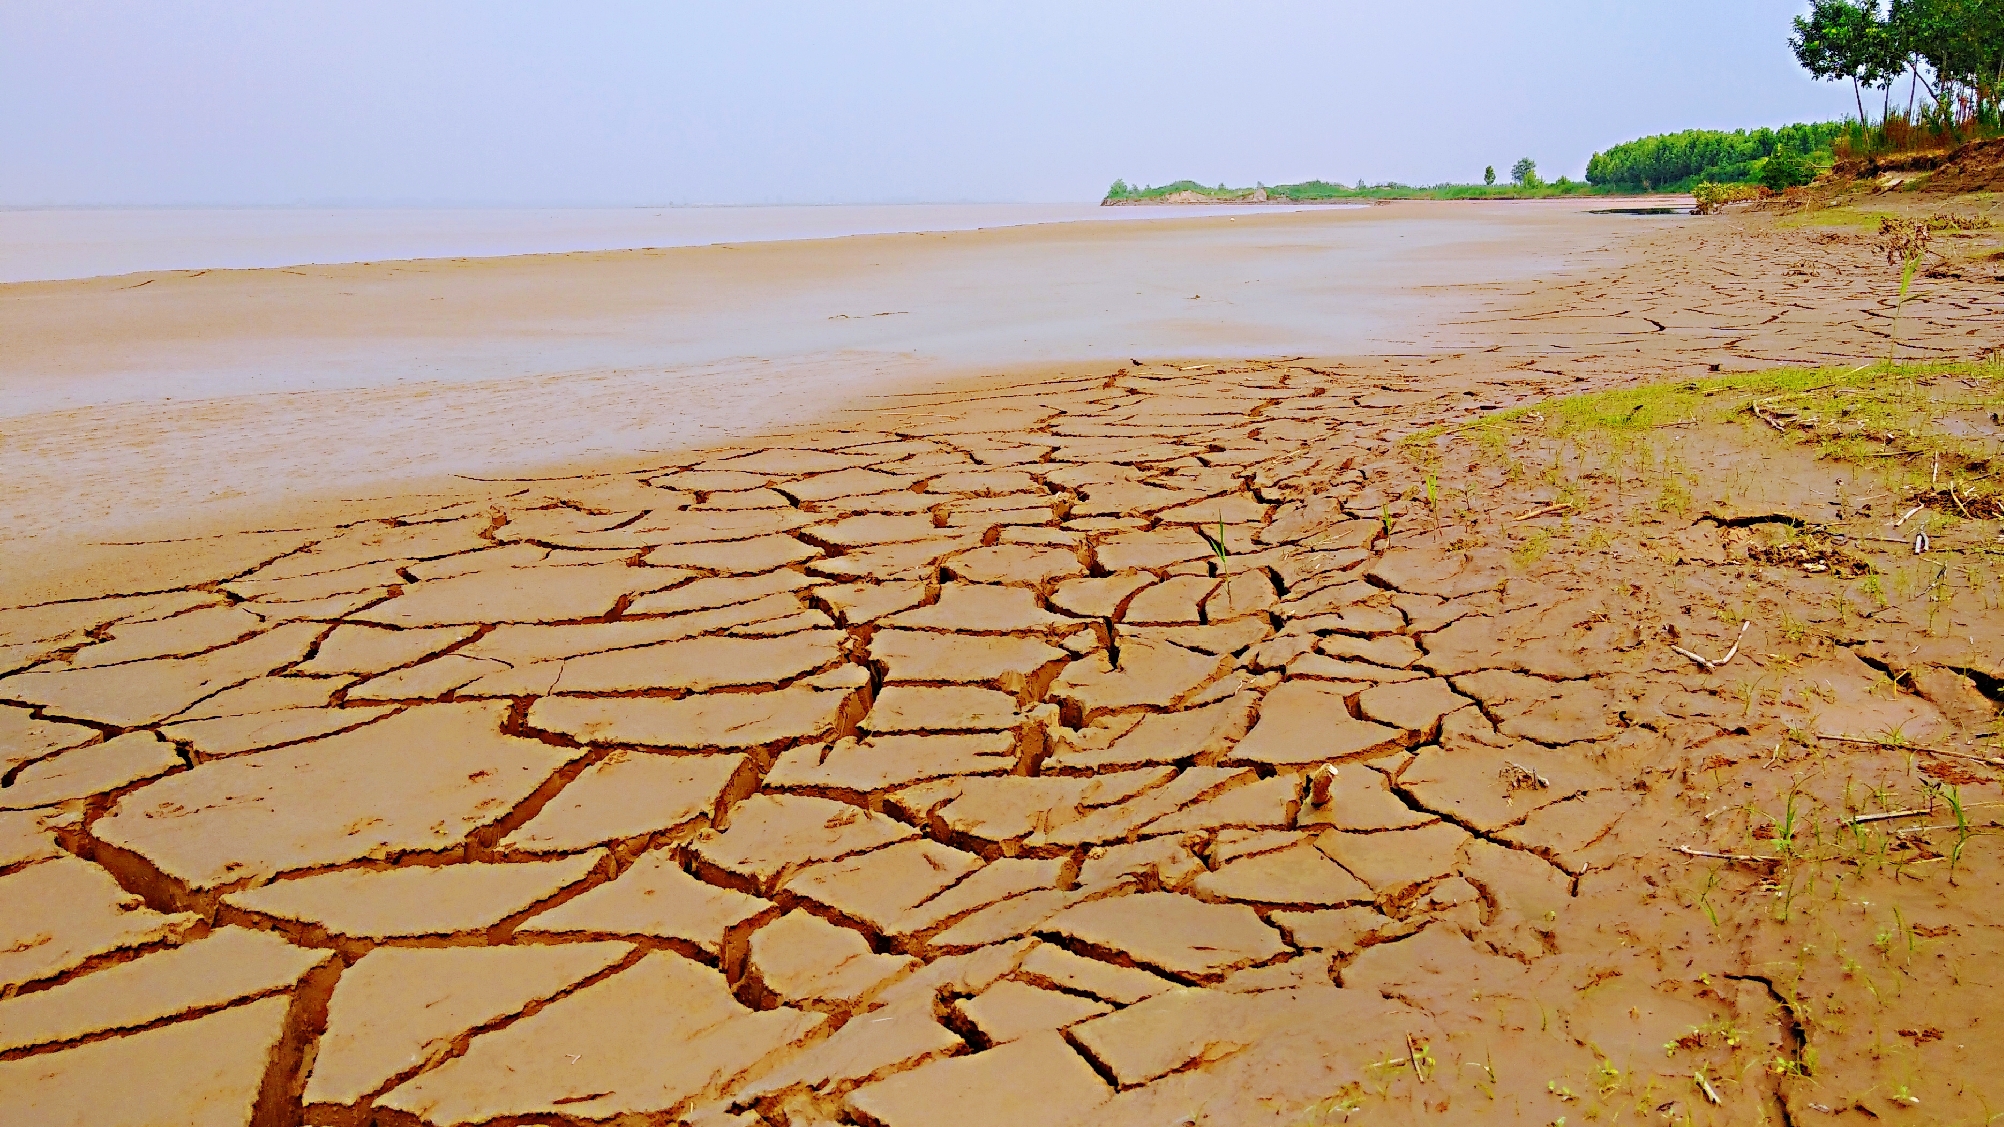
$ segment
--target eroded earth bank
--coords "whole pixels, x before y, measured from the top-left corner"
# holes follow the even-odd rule
[[[644,469],[491,485],[481,496],[384,502],[325,527],[279,527],[131,546],[52,563],[0,613],[0,1118],[11,1123],[1155,1125],[1377,1122],[1986,1122],[2004,1107],[1997,757],[2004,656],[1996,493],[1981,477],[1997,438],[1995,367],[1925,368],[1867,411],[1751,393],[1711,372],[1865,361],[1888,351],[1895,286],[1867,236],[1738,215],[1668,227],[1622,269],[1548,285],[1490,324],[1491,350],[1322,361],[1131,363],[906,400],[755,442],[663,458]],[[2002,285],[1971,273],[1921,281],[1897,328],[1902,356],[1962,360],[1999,345]],[[1550,397],[1669,379],[1683,390],[1572,409]],[[1857,420],[1922,409],[1907,431]]]

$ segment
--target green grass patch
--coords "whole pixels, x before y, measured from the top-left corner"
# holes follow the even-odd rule
[[[2004,362],[1878,363],[1854,367],[1781,368],[1672,381],[1569,396],[1506,410],[1467,423],[1438,425],[1406,438],[1403,448],[1414,461],[1429,467],[1441,458],[1437,440],[1450,436],[1470,437],[1490,459],[1505,458],[1512,436],[1525,435],[1599,450],[1617,466],[1631,458],[1654,461],[1683,426],[1732,423],[1794,442],[1814,444],[1821,458],[1869,467],[1910,500],[1925,500],[1942,515],[1982,520],[2004,518],[2004,443],[1996,437],[2004,411]],[[1673,510],[1690,503],[1683,485],[1667,472],[1660,507]]]
[[[1540,422],[1554,435],[1565,436],[1583,432],[1633,433],[1686,423],[1720,421],[1750,414],[1756,404],[1794,419],[1841,422],[1865,434],[1920,430],[1943,410],[1997,410],[2004,407],[2004,362],[1938,362],[1815,368],[1775,368],[1581,394],[1499,412],[1455,429],[1475,433]]]

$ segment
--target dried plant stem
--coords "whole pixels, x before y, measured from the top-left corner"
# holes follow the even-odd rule
[[[1677,653],[1703,666],[1709,670],[1721,667],[1729,662],[1737,653],[1745,634],[1751,625],[1751,620],[1743,621],[1740,632],[1732,647],[1723,657],[1714,661],[1673,644],[1669,647]]]

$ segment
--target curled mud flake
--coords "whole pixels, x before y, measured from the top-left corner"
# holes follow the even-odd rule
[[[394,853],[449,850],[538,791],[577,751],[501,734],[505,705],[435,705],[412,710],[357,731],[291,747],[217,760],[131,792],[92,828],[97,839],[142,859],[169,880],[200,891],[286,872]],[[426,755],[412,757],[411,746],[428,747]]]
[[[104,869],[67,855],[26,867],[0,879],[0,990],[59,977],[108,954],[180,939],[194,927],[198,918],[188,913],[165,914],[151,910],[125,891]]]
[[[606,859],[602,850],[570,857],[510,864],[469,863],[376,870],[351,869],[280,881],[258,888],[226,895],[222,902],[240,911],[299,924],[329,936],[378,941],[418,936],[480,933],[590,877]]]
[[[696,873],[718,883],[755,891],[770,890],[800,866],[859,854],[917,836],[916,830],[887,816],[831,800],[804,796],[772,796],[753,795],[732,809],[727,830],[700,835],[692,847]]]
[[[854,857],[808,866],[779,888],[780,896],[816,904],[879,935],[887,934],[920,905],[982,868],[980,857],[935,842],[921,839],[900,842]]]
[[[1306,805],[1317,807],[1327,806],[1331,798],[1331,789],[1338,775],[1338,767],[1326,764],[1309,772],[1310,786]]]
[[[355,620],[405,628],[477,623],[524,622],[562,622],[599,618],[610,614],[623,599],[673,586],[691,577],[689,572],[671,568],[630,567],[622,562],[497,568],[407,585],[398,597],[357,613]]]
[[[302,1098],[310,1113],[334,1113],[454,1053],[459,1039],[558,995],[618,964],[634,952],[626,943],[575,943],[548,947],[384,947],[368,954],[342,975],[327,1009],[327,1021]]]
[[[830,735],[846,724],[852,727],[861,710],[861,688],[867,685],[867,674],[856,668],[857,684],[822,688],[810,679],[772,692],[705,694],[681,698],[629,698],[549,697],[534,702],[525,719],[530,729],[560,734],[583,743],[722,750],[761,750]]]
[[[1321,803],[1304,803],[1296,824],[1303,829],[1323,827],[1359,832],[1420,827],[1438,820],[1437,815],[1410,807],[1393,793],[1390,782],[1385,773],[1362,765],[1354,765],[1344,771],[1325,764],[1328,783],[1327,800]]]
[[[115,790],[182,768],[183,760],[175,747],[152,732],[139,731],[39,760],[9,774],[6,787],[0,790],[0,810],[22,810],[50,806]]]
[[[659,940],[731,971],[741,966],[749,931],[779,914],[779,908],[766,900],[697,880],[681,868],[668,850],[653,850],[638,857],[614,879],[530,917],[516,931],[524,937],[597,938],[635,938]]]
[[[291,1000],[283,995],[232,1007],[209,1015],[60,1051],[0,1062],[0,1117],[18,1123],[94,1123],[117,1122],[215,1125],[251,1123],[258,1110],[270,1060],[284,1039]]]
[[[998,983],[976,997],[959,1001],[953,1007],[954,1015],[990,1046],[1005,1044],[1036,1032],[1059,1030],[1112,1011],[1113,1007],[1103,1002],[1010,980]]]
[[[84,669],[24,672],[0,680],[0,697],[42,705],[53,713],[123,727],[136,727],[159,722],[220,691],[300,660],[325,628],[312,622],[283,625],[243,641],[188,658],[165,658]]]
[[[747,1073],[781,1051],[810,1037],[827,1019],[785,1007],[756,1013],[735,1000],[721,974],[673,953],[653,953],[626,970],[598,980],[501,1029],[475,1037],[466,1052],[388,1092],[376,1103],[436,1123],[481,1123],[500,1118],[561,1115],[591,1118],[674,1114],[700,1095]],[[677,1052],[663,1056],[661,1045],[677,1045]]]
[[[53,829],[64,819],[64,815],[38,811],[0,812],[0,874],[39,861],[55,858],[62,853]]]
[[[802,631],[773,638],[703,637],[525,666],[488,675],[459,691],[460,696],[527,696],[555,691],[563,694],[626,693],[663,689],[702,692],[714,689],[782,683],[840,661],[846,634],[828,629]]]
[[[1035,698],[1072,658],[1069,653],[1033,637],[1002,635],[958,635],[926,630],[879,629],[870,639],[870,657],[883,669],[888,682],[963,684],[993,684],[1020,697]]]
[[[761,1102],[790,1089],[806,1089],[823,1096],[839,1096],[867,1081],[907,1072],[930,1061],[956,1055],[967,1048],[961,1038],[943,1027],[935,1017],[933,999],[917,996],[857,1015],[826,1039],[782,1060],[774,1069],[747,1082],[734,1096],[735,1103]]]
[[[1078,950],[1109,953],[1117,961],[1166,974],[1185,982],[1213,982],[1230,970],[1268,961],[1286,950],[1277,932],[1262,922],[1252,909],[1240,904],[1211,904],[1173,893],[1160,892],[1111,897],[1068,908],[1038,930],[1070,941]]]
[[[833,925],[805,911],[797,909],[758,930],[751,937],[742,993],[761,1009],[784,1004],[844,1015],[917,964],[910,956],[873,954],[865,937],[854,931]]]
[[[1372,888],[1380,900],[1394,900],[1402,890],[1430,882],[1453,871],[1459,850],[1471,840],[1470,835],[1458,828],[1441,822],[1417,828],[1360,834],[1334,830],[1323,834],[1316,841],[1315,847]]]
[[[226,926],[186,945],[116,964],[49,989],[0,1001],[0,1053],[71,1042],[119,1031],[138,1030],[162,1021],[223,1008],[242,1000],[290,990],[309,973],[328,966],[334,953],[299,948],[272,934]]]
[[[1079,659],[1066,667],[1049,689],[1047,697],[1062,706],[1068,719],[1088,721],[1099,715],[1139,708],[1168,709],[1230,670],[1232,658],[1202,654],[1165,643],[1151,643],[1138,638],[1121,646],[1118,668],[1105,653]]]
[[[1300,766],[1356,757],[1367,757],[1409,745],[1417,733],[1353,718],[1346,701],[1354,687],[1305,680],[1284,682],[1267,694],[1260,706],[1260,720],[1229,754],[1228,762],[1276,766]]]
[[[862,723],[863,729],[872,733],[976,731],[994,731],[1014,728],[1024,721],[1015,696],[990,689],[964,686],[930,687],[895,685],[884,688]]]
[[[1303,844],[1230,862],[1215,871],[1200,875],[1191,885],[1191,895],[1216,902],[1235,901],[1263,906],[1295,909],[1333,907],[1372,902],[1374,891],[1312,846]]]
[[[1111,1097],[1113,1091],[1057,1031],[1045,1031],[1024,1036],[1003,1046],[967,1056],[935,1061],[858,1089],[845,1100],[845,1107],[862,1121],[887,1127],[917,1127],[934,1121],[940,1106],[960,1106],[968,1127],[1010,1127],[1030,1121],[1067,1122],[1094,1109]]]
[[[955,776],[1007,774],[1018,768],[1017,735],[1011,731],[953,735],[893,735],[843,739],[830,744],[806,743],[782,752],[761,784],[767,790],[809,793],[860,802],[866,796],[930,780]]]

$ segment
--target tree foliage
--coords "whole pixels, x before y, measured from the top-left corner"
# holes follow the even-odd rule
[[[1535,187],[1540,183],[1536,169],[1536,162],[1530,158],[1526,157],[1516,161],[1511,170],[1512,181],[1520,186]]]
[[[1795,17],[1790,44],[1800,64],[1818,79],[1853,82],[1861,123],[1868,119],[1861,92],[1867,87],[1888,91],[1881,114],[1890,114],[1890,88],[1899,78],[1910,77],[1916,92],[1926,90],[1930,115],[1947,128],[1972,121],[1997,125],[2000,97],[2004,95],[2004,0],[1892,0],[1883,9],[1879,0],[1813,0],[1808,15]]]
[[[1682,190],[1697,182],[1738,183],[1757,181],[1765,161],[1784,149],[1802,158],[1828,150],[1833,139],[1845,131],[1844,123],[1819,123],[1736,131],[1694,130],[1646,137],[1620,144],[1592,156],[1587,167],[1588,183],[1635,189]]]

